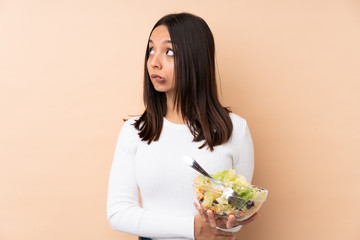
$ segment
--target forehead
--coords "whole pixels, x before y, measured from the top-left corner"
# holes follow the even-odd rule
[[[167,40],[171,40],[170,35],[166,26],[162,25],[161,25],[157,27],[156,27],[153,31],[150,37],[151,42],[155,43],[158,42],[162,42]]]

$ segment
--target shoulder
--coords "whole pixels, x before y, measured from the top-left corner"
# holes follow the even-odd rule
[[[240,116],[236,114],[231,112],[230,114],[229,112],[229,115],[232,121],[234,130],[237,129],[242,129],[246,128],[247,124],[247,123],[246,119],[245,119]]]
[[[124,135],[128,137],[131,136],[136,136],[138,135],[138,131],[135,127],[134,125],[137,120],[138,120],[140,116],[135,116],[125,120],[125,121],[121,129],[120,134],[120,135]]]
[[[229,115],[232,121],[233,126],[233,130],[232,134],[233,138],[240,139],[245,135],[246,135],[249,130],[247,122],[247,120],[238,115],[234,113],[230,113],[230,115]]]
[[[133,126],[136,121],[141,117],[139,116],[134,116],[130,117],[131,118],[125,120],[124,125],[124,127]]]

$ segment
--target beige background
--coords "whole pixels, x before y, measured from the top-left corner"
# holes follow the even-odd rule
[[[253,184],[269,188],[270,195],[260,212],[261,216],[257,221],[241,230],[243,239],[266,239],[270,240],[289,239],[360,239],[359,219],[360,211],[359,173],[360,113],[360,1],[341,0],[337,1],[289,1],[285,0],[211,1],[85,1],[76,0],[58,1],[36,0],[32,1],[2,0],[0,4],[0,190],[0,239],[118,239],[131,240],[137,237],[113,231],[106,220],[106,200],[108,176],[116,139],[124,117],[142,112],[142,78],[143,60],[147,37],[155,21],[167,13],[187,11],[200,15],[207,21],[216,39],[218,68],[221,78],[222,102],[248,121],[255,145],[256,166]]]

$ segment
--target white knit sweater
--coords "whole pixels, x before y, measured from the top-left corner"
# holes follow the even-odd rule
[[[253,144],[246,120],[232,113],[230,114],[233,124],[233,131],[232,136],[228,142],[222,145],[214,147],[212,152],[206,147],[199,149],[203,142],[193,142],[193,136],[186,124],[175,124],[164,118],[163,127],[159,140],[149,145],[140,139],[137,131],[133,125],[135,118],[126,121],[119,135],[110,174],[109,181],[107,205],[107,217],[113,229],[139,236],[165,240],[174,239],[194,239],[194,215],[198,213],[193,205],[195,200],[193,189],[193,180],[198,174],[182,161],[183,156],[190,154],[211,174],[227,169],[234,168],[238,174],[242,174],[250,183],[252,178],[254,162]],[[139,206],[138,190],[140,190],[142,207]]]

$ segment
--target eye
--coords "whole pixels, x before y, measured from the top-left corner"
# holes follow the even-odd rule
[[[151,56],[154,52],[153,48],[149,48],[148,53],[149,51],[149,53]]]
[[[173,50],[169,49],[168,49],[166,53],[166,54],[170,56],[174,56],[174,54]]]

